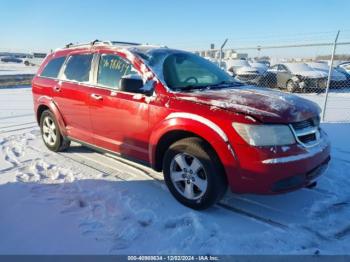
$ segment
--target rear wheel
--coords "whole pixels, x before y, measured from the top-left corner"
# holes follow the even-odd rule
[[[64,137],[62,135],[54,115],[51,111],[47,110],[45,110],[42,114],[40,118],[40,127],[43,140],[48,149],[49,149],[55,152],[63,151],[67,149],[70,145],[70,141]]]
[[[192,137],[183,139],[176,142],[168,149],[164,157],[163,166],[163,170],[166,184],[173,195],[179,202],[191,208],[199,210],[206,209],[221,199],[225,193],[227,188],[227,184],[224,172],[221,164],[214,150],[203,140],[199,138]]]

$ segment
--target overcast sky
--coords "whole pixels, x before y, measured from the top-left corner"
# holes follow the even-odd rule
[[[46,51],[60,47],[70,42],[86,42],[95,39],[131,41],[156,44],[162,44],[173,47],[191,50],[208,48],[210,43],[215,43],[218,47],[225,38],[229,38],[227,47],[245,47],[261,45],[315,42],[328,42],[332,41],[338,29],[342,30],[340,40],[350,40],[349,0],[332,0],[304,1],[300,0],[278,1],[241,0],[213,1],[195,0],[158,1],[146,0],[142,1],[90,0],[61,0],[57,1],[29,0],[9,0],[0,2],[0,17],[1,33],[0,50],[21,51]],[[312,51],[321,52],[321,48]]]

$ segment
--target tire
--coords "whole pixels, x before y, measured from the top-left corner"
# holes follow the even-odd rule
[[[189,137],[178,141],[171,145],[165,154],[163,161],[163,171],[166,184],[173,196],[182,204],[193,209],[200,210],[206,209],[218,202],[224,195],[227,189],[227,183],[223,167],[216,153],[207,142],[199,138],[193,137]]]
[[[288,92],[293,93],[296,91],[297,87],[294,82],[293,80],[288,80],[286,84],[286,88]]]
[[[40,121],[40,128],[42,136],[42,138],[47,148],[52,151],[57,152],[63,151],[70,147],[70,142],[67,138],[63,137],[59,129],[59,127],[56,119],[54,115],[51,111],[47,110],[46,110],[41,114]]]

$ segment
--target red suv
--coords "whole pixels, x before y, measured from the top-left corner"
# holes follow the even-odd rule
[[[67,149],[72,141],[117,154],[149,165],[157,171],[163,171],[166,184],[176,199],[185,205],[195,209],[204,209],[216,203],[224,194],[228,185],[236,193],[272,194],[290,191],[313,184],[316,177],[323,173],[330,159],[330,144],[326,134],[319,126],[320,108],[314,103],[297,96],[241,84],[212,63],[192,53],[168,48],[117,42],[94,42],[84,45],[69,45],[48,55],[32,82],[35,111],[44,142],[51,151],[59,151]]]

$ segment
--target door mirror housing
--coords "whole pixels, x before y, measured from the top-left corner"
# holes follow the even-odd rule
[[[141,76],[134,74],[130,74],[122,77],[120,81],[120,90],[122,91],[134,93],[145,93],[142,89],[142,88],[144,85],[143,81],[141,77]]]

